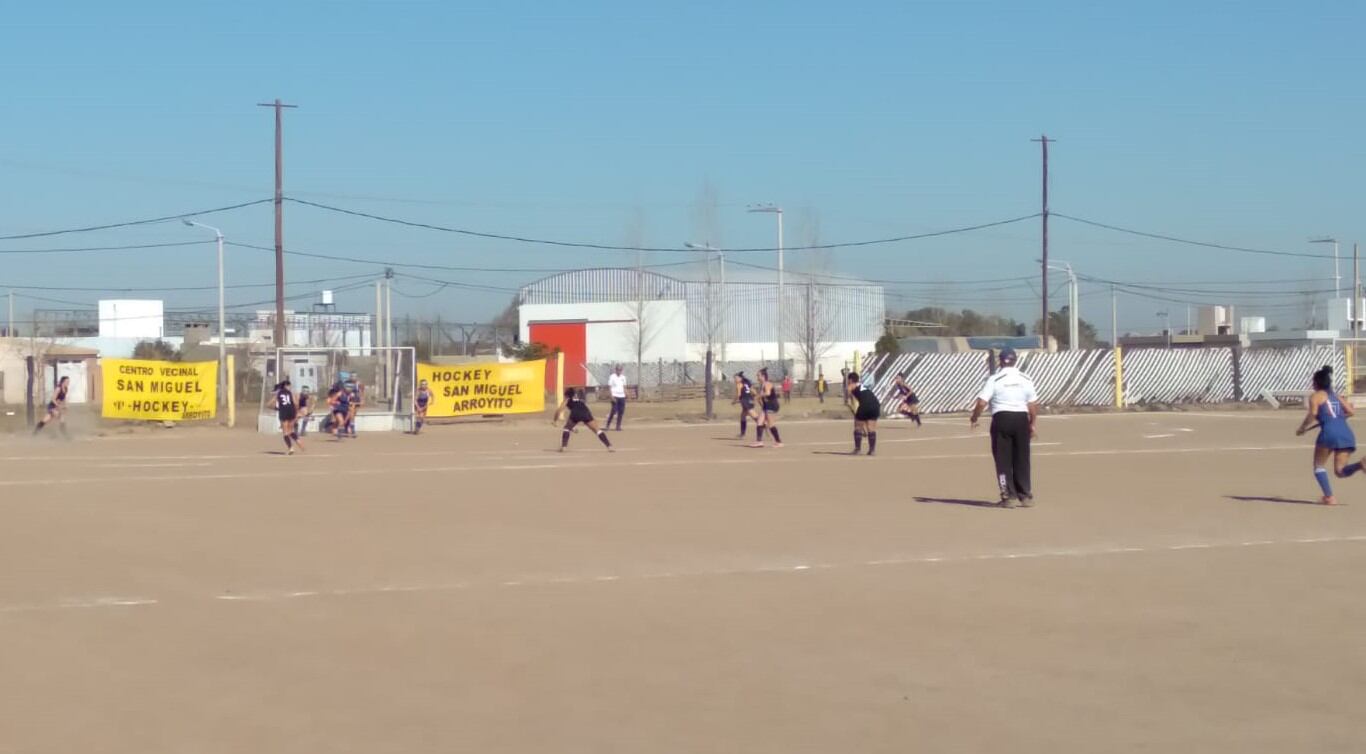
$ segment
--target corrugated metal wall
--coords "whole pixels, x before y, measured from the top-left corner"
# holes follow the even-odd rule
[[[1249,349],[1236,353],[1230,348],[1194,349],[1137,349],[1124,353],[1125,400],[1128,405],[1155,403],[1183,404],[1260,401],[1265,392],[1307,392],[1311,373],[1327,363],[1334,366],[1337,390],[1346,390],[1345,358],[1343,352],[1323,346],[1294,349]],[[918,392],[924,413],[968,411],[987,376],[986,355],[983,351],[957,354],[905,354],[890,358],[872,357],[864,365],[865,375],[872,375],[876,393],[889,411],[894,409],[893,376],[906,371],[908,383]],[[1042,404],[1054,406],[1112,406],[1114,402],[1114,358],[1110,349],[1073,352],[1024,354],[1020,367],[1036,381]]]

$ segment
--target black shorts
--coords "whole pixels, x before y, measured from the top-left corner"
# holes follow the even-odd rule
[[[278,419],[281,422],[294,420],[297,415],[296,409],[294,407],[278,409],[277,413]]]
[[[880,408],[871,408],[869,409],[860,409],[855,412],[855,420],[860,422],[871,421],[877,421],[880,417]]]
[[[754,401],[751,399],[742,398],[739,402],[742,409],[748,412],[753,410],[754,406]]]
[[[763,409],[764,412],[770,414],[775,414],[779,413],[780,405],[776,400],[772,402],[765,402]]]
[[[46,407],[47,413],[55,413],[58,409],[55,403],[49,402]]]
[[[585,424],[596,421],[590,411],[572,411],[569,415],[568,419],[570,426],[581,423]]]

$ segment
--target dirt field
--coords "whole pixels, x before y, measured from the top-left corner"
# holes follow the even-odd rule
[[[313,438],[304,456],[283,457],[278,439],[241,432],[175,430],[120,439],[9,441],[0,446],[0,675],[0,752],[905,752],[1363,752],[1366,742],[1359,711],[1365,688],[1366,479],[1337,481],[1341,507],[1316,507],[1308,440],[1292,436],[1299,413],[1093,415],[1044,419],[1035,453],[1036,509],[997,510],[985,439],[960,420],[884,424],[877,458],[848,458],[849,422],[788,422],[783,450],[739,448],[731,424],[628,426],[609,455],[584,431],[557,455],[558,433],[545,424],[444,426],[420,437],[386,435],[338,443]]]

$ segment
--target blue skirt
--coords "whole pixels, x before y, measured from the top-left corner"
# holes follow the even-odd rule
[[[1353,451],[1357,448],[1353,431],[1344,423],[1322,428],[1316,441],[1316,445],[1338,451]]]

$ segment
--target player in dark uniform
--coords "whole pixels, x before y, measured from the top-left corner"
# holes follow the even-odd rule
[[[920,400],[913,389],[905,380],[906,373],[897,374],[894,380],[894,386],[900,400],[897,412],[913,421],[919,426],[922,426],[919,407]]]
[[[771,381],[766,368],[761,368],[757,374],[760,378],[759,397],[760,407],[763,413],[761,422],[756,429],[756,441],[750,447],[764,447],[763,436],[766,429],[772,435],[774,440],[774,447],[782,447],[781,438],[776,426],[780,409],[780,399],[777,387]]]
[[[298,401],[298,409],[296,421],[299,436],[306,436],[309,423],[311,419],[314,406],[314,400],[309,388],[305,385],[297,397]]]
[[[357,438],[355,423],[356,416],[362,406],[364,389],[362,384],[357,380],[350,380],[343,386],[347,393],[349,410],[346,421],[345,430],[352,438]]]
[[[341,384],[337,384],[329,392],[328,402],[331,408],[331,430],[334,438],[340,440],[347,424],[348,419],[351,415],[351,410],[349,394]]]
[[[846,386],[850,399],[849,407],[854,416],[854,449],[851,454],[856,455],[860,452],[863,438],[866,436],[868,440],[868,448],[867,455],[874,456],[877,438],[877,422],[880,418],[881,408],[880,403],[873,390],[862,385],[858,373],[850,372],[846,377]]]
[[[301,451],[303,447],[299,440],[295,425],[297,414],[297,403],[292,389],[290,380],[287,378],[274,387],[274,399],[277,410],[277,416],[287,449],[287,455],[292,455],[296,445]]]
[[[421,430],[425,422],[427,414],[428,406],[431,400],[432,396],[427,380],[422,380],[417,390],[414,395],[414,405],[415,425],[414,434],[418,434]]]
[[[595,432],[602,443],[609,451],[613,449],[605,431],[599,429],[588,405],[584,400],[582,395],[574,388],[566,388],[563,400],[557,409],[552,419],[552,424],[558,423],[562,415],[566,415],[566,420],[562,430],[560,452],[564,452],[571,434],[575,431],[577,424],[583,423],[591,430]]]
[[[64,417],[66,408],[69,385],[69,378],[63,375],[58,382],[56,390],[52,398],[46,406],[46,412],[44,418],[37,423],[33,431],[35,435],[39,432],[49,423],[57,421],[61,433],[64,438],[68,436],[65,426]]]
[[[737,372],[733,378],[735,386],[736,394],[732,404],[738,403],[741,407],[740,428],[739,438],[744,439],[747,435],[747,423],[750,418],[754,419],[757,427],[762,424],[762,416],[755,409],[755,393],[752,382],[741,372]]]

